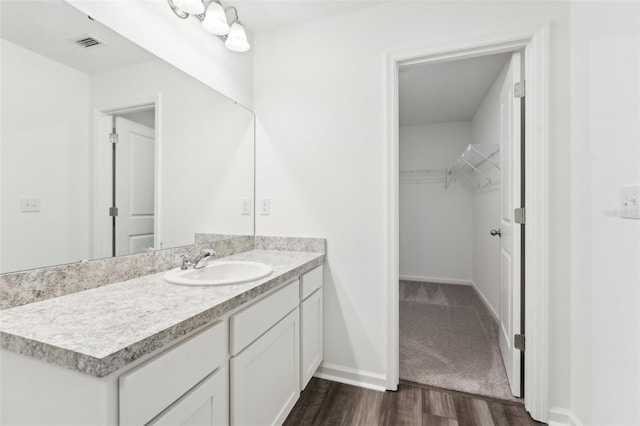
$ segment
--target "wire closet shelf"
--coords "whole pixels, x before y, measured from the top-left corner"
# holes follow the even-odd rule
[[[449,187],[452,182],[457,182],[470,191],[474,191],[486,188],[499,181],[500,160],[499,156],[500,148],[500,144],[469,144],[457,161],[447,170],[445,182],[445,190]]]
[[[448,189],[452,182],[456,182],[469,191],[474,191],[486,188],[497,182],[499,178],[500,161],[499,156],[500,144],[469,144],[454,164],[448,168],[440,168],[405,170],[400,170],[399,184],[412,184],[435,183],[444,184],[444,188]]]

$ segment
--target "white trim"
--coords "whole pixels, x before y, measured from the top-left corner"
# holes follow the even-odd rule
[[[526,262],[525,271],[525,332],[527,340],[527,350],[525,358],[525,406],[535,420],[546,422],[549,413],[548,406],[549,383],[548,376],[548,363],[549,331],[548,292],[549,280],[548,276],[549,194],[549,161],[548,156],[549,144],[548,113],[549,92],[548,79],[549,55],[549,27],[545,26],[535,34],[525,48],[525,76],[527,88],[525,99],[525,156],[526,160],[525,175],[525,204],[526,208],[525,245]]]
[[[549,49],[548,26],[541,28],[526,28],[512,32],[469,38],[407,51],[388,54],[385,59],[386,109],[385,131],[387,135],[386,153],[386,234],[387,320],[387,389],[395,390],[399,381],[399,287],[397,283],[399,279],[398,162],[399,137],[398,114],[398,66],[414,63],[436,62],[525,49],[525,77],[527,81],[526,112],[526,182],[525,201],[527,206],[526,247],[526,265],[525,323],[527,338],[527,356],[525,360],[525,406],[534,419],[545,422],[549,414],[548,409],[548,238],[549,227],[548,214],[548,105],[549,101],[548,80]]]
[[[106,185],[110,184],[109,161],[104,159],[110,159],[111,155],[108,135],[111,126],[105,127],[105,114],[94,108],[93,115],[93,165],[91,178],[93,187],[92,196],[93,215],[92,220],[92,251],[90,259],[102,258],[111,256],[111,252],[108,248],[111,240],[110,225],[107,221],[106,212],[111,199],[110,191],[106,189]]]
[[[160,98],[159,94],[129,99],[102,105],[95,106],[95,108],[105,114],[111,115],[117,113],[128,113],[140,111],[152,108]]]
[[[384,375],[337,365],[323,362],[313,376],[319,378],[379,391],[386,391],[386,376]]]
[[[162,106],[162,96],[159,92],[155,97],[155,145],[155,184],[154,193],[155,197],[154,204],[154,245],[156,249],[163,249],[163,233],[162,220],[163,216],[161,207],[162,205],[162,193],[160,189],[162,186],[162,165],[163,141],[162,137],[163,133]]]
[[[556,407],[549,410],[549,417],[548,426],[582,426],[583,424],[570,410]]]
[[[436,277],[414,276],[408,275],[400,275],[399,279],[402,280],[422,282],[428,283],[460,285],[473,286],[473,281],[466,279],[448,278]]]
[[[399,287],[398,283],[399,279],[399,142],[399,120],[398,65],[399,57],[392,55],[387,55],[385,63],[386,67],[386,95],[385,104],[387,120],[385,120],[385,130],[387,134],[386,169],[387,178],[385,182],[386,202],[385,216],[386,232],[386,259],[385,263],[387,280],[387,315],[386,319],[387,329],[387,343],[386,366],[387,375],[386,390],[397,390],[399,382]]]
[[[474,289],[484,304],[487,309],[492,315],[497,322],[500,323],[500,318],[498,313],[494,308],[488,301],[488,300],[485,296],[480,290],[476,283],[472,281],[471,285],[472,285]]]

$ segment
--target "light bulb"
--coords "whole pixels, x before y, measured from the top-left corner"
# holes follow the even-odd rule
[[[229,32],[230,28],[226,20],[226,15],[222,5],[214,1],[207,8],[205,18],[202,23],[203,29],[208,32],[217,35],[225,35]]]
[[[225,46],[230,50],[236,52],[245,52],[249,50],[250,46],[247,40],[246,34],[243,28],[238,21],[234,21],[231,26],[225,42]]]
[[[176,7],[184,12],[191,14],[197,15],[202,14],[205,10],[204,3],[203,5],[202,0],[173,0]]]

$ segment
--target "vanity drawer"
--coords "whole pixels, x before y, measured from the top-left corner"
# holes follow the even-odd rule
[[[304,274],[300,278],[301,282],[300,289],[300,300],[304,300],[306,298],[323,285],[323,275],[322,266],[319,266],[314,269]]]
[[[192,388],[217,368],[221,366],[226,362],[227,354],[227,333],[226,322],[221,321],[134,369],[119,377],[119,425],[144,425]]]
[[[299,281],[296,279],[281,289],[234,315],[230,317],[230,331],[231,335],[230,344],[230,350],[232,356],[236,355],[252,342],[278,322],[281,319],[298,306],[299,302]]]

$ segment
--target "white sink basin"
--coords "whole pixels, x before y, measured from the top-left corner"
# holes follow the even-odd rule
[[[164,274],[164,279],[169,283],[188,286],[206,286],[225,285],[241,283],[257,280],[266,277],[272,273],[272,267],[263,263],[247,261],[219,261],[213,262],[203,268],[182,270],[179,268],[171,270]]]

